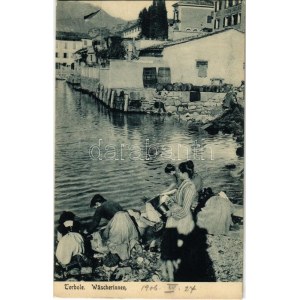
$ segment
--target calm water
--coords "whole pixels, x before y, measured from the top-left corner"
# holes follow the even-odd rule
[[[186,160],[187,156],[194,161],[197,170],[202,176],[204,180],[204,185],[212,187],[215,192],[226,191],[231,200],[235,203],[242,203],[243,186],[241,181],[230,176],[229,171],[225,168],[226,164],[233,163],[239,166],[243,164],[243,159],[237,157],[235,153],[237,145],[230,135],[219,135],[211,137],[204,132],[200,133],[187,130],[183,124],[171,117],[132,114],[128,115],[109,111],[95,100],[89,96],[73,90],[64,81],[56,81],[56,103],[55,198],[56,221],[62,210],[71,210],[83,220],[94,213],[89,207],[90,200],[95,193],[101,193],[105,198],[117,201],[125,208],[141,208],[143,196],[153,197],[170,183],[168,177],[164,172],[165,165],[170,162],[177,163],[181,160]],[[200,147],[195,153],[195,140]]]

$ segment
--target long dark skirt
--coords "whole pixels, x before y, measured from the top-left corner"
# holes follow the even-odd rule
[[[197,226],[195,226],[194,230],[186,236],[180,235],[179,238],[183,240],[183,244],[181,248],[181,262],[177,271],[174,275],[174,281],[181,282],[212,282],[216,281],[215,274],[212,262],[207,251],[207,238],[206,236],[207,232],[205,229],[201,229]]]
[[[177,247],[177,243],[179,235],[177,229],[178,228],[165,228],[165,230],[162,237],[161,248],[161,259],[164,260],[177,260],[181,255],[181,248]]]

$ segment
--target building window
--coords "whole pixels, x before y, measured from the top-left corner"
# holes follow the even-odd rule
[[[188,32],[191,32],[191,28],[186,28],[187,33]]]
[[[215,1],[215,10],[216,12],[220,10],[221,10],[222,6],[222,1],[224,0],[217,0],[219,1]]]
[[[68,57],[67,53],[64,53],[63,56],[63,58],[68,58]]]
[[[227,27],[232,25],[232,17],[230,16],[228,16],[224,18],[223,27]]]
[[[57,51],[55,56],[57,57],[55,58],[59,58],[59,55]]]
[[[88,41],[84,40],[84,46],[87,46],[87,42]]]
[[[227,27],[228,25],[228,21],[227,17],[224,17],[223,22],[223,27]]]
[[[213,16],[207,16],[207,23],[211,23],[213,18],[211,17]]]
[[[240,24],[241,22],[241,13],[239,13],[237,19],[237,24]]]
[[[67,42],[65,42],[65,47],[63,48],[67,49],[68,47]]]
[[[228,3],[229,1],[229,7],[232,7],[233,5],[233,0],[229,0]]]
[[[179,19],[179,12],[177,10],[174,12],[175,16],[175,21],[177,21],[178,23]]]
[[[193,32],[198,32],[198,30],[199,29],[195,28],[194,27]]]
[[[215,19],[215,23],[214,27],[215,29],[219,29],[220,27],[220,19]]]
[[[198,70],[198,77],[202,77],[203,78],[207,77],[208,61],[201,60],[197,60],[196,63],[196,67]]]
[[[156,87],[157,81],[157,74],[155,66],[153,69],[153,67],[151,68],[143,68],[143,83],[145,88],[150,87]]]
[[[228,26],[231,26],[232,24],[232,16],[229,16],[227,17],[228,21]]]
[[[233,25],[237,25],[238,23],[238,14],[236,14],[232,16],[232,23]]]
[[[73,48],[75,51],[76,47],[76,42],[73,42]]]

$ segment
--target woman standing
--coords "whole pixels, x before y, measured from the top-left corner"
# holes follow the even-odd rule
[[[191,206],[196,196],[196,189],[194,184],[191,179],[193,179],[194,171],[189,162],[184,162],[179,164],[178,168],[179,170],[178,174],[179,178],[182,182],[177,191],[175,197],[175,203],[171,206],[169,211],[166,214],[168,218],[166,224],[165,231],[163,235],[161,247],[161,256],[165,269],[165,273],[170,281],[174,281],[174,272],[177,267],[177,262],[181,256],[181,246],[182,240],[179,239],[179,234],[187,234],[193,230],[194,226],[191,210]]]

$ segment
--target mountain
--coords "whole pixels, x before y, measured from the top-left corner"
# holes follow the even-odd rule
[[[105,27],[110,30],[111,33],[118,31],[127,25],[128,22],[120,18],[113,17],[101,9],[96,15],[87,21],[84,20],[84,16],[96,12],[99,8],[95,6],[85,2],[77,1],[57,1],[56,12],[56,31],[71,32],[88,33],[89,29]]]

